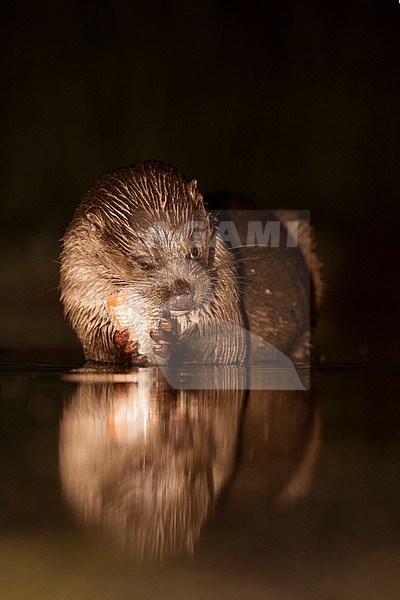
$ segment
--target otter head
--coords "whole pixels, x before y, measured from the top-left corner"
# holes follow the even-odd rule
[[[212,296],[215,278],[213,241],[214,229],[213,220],[204,208],[202,196],[197,189],[197,181],[187,181],[182,173],[170,166],[153,161],[146,161],[115,172],[102,178],[89,193],[81,207],[79,215],[91,243],[85,247],[87,261],[98,275],[109,284],[105,288],[107,296],[116,291],[133,292],[140,295],[150,309],[157,308],[175,317],[198,314],[206,310]]]

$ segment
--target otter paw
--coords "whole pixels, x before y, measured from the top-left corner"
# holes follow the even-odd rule
[[[120,330],[117,330],[114,335],[114,342],[124,360],[130,361],[134,364],[141,364],[146,363],[147,359],[146,355],[140,354],[139,351],[139,342],[130,340],[129,329],[124,329]]]
[[[153,350],[156,355],[166,359],[170,359],[174,352],[176,341],[176,336],[173,330],[174,328],[172,321],[163,317],[158,323],[157,329],[151,330],[150,332],[150,336],[155,343],[154,349]]]

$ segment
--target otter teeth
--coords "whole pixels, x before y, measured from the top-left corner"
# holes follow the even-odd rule
[[[171,316],[176,317],[186,315],[191,311],[187,309],[185,310],[174,310],[170,309],[170,312]]]

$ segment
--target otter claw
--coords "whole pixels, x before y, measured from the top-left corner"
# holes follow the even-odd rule
[[[168,345],[172,344],[175,340],[175,335],[169,331],[165,330],[163,331],[157,330],[153,330],[149,332],[151,337],[157,344],[165,345],[164,344]]]
[[[135,364],[141,364],[147,361],[147,356],[139,353],[139,342],[130,340],[130,335],[128,329],[124,329],[122,330],[117,330],[114,335],[114,342],[121,354],[124,358],[124,360],[131,360]]]
[[[172,356],[173,352],[173,347],[169,344],[167,345],[156,345],[153,350],[156,355],[161,357],[165,359],[169,359]]]
[[[174,325],[172,321],[166,318],[162,318],[159,320],[158,327],[160,330],[167,332],[172,332],[174,328]]]
[[[147,363],[147,355],[141,354],[133,354],[132,357],[132,363],[136,365],[148,364]]]
[[[114,335],[114,341],[117,347],[120,348],[124,348],[129,341],[129,330],[126,328],[127,329],[117,330]]]
[[[154,354],[168,360],[172,355],[174,351],[174,345],[176,342],[176,336],[174,332],[174,325],[171,320],[162,317],[157,324],[157,328],[150,331],[150,337],[155,343],[154,349]]]
[[[131,354],[139,354],[138,349],[139,351],[139,345],[137,341],[136,342],[129,340],[123,349],[124,353]]]

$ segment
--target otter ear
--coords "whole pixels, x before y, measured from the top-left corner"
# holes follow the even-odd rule
[[[196,179],[192,179],[189,184],[189,191],[192,198],[199,206],[202,205],[203,201],[203,197],[199,191],[198,190],[198,183]]]
[[[84,215],[86,220],[89,222],[91,230],[96,233],[102,230],[104,226],[104,223],[100,215],[96,213],[92,212],[89,212]]]
[[[210,212],[207,212],[207,216],[208,226],[210,230],[214,232],[216,230],[217,226],[217,222],[214,214]]]
[[[196,199],[199,194],[198,189],[198,183],[196,179],[192,179],[189,184],[189,187],[190,193],[193,199]]]

